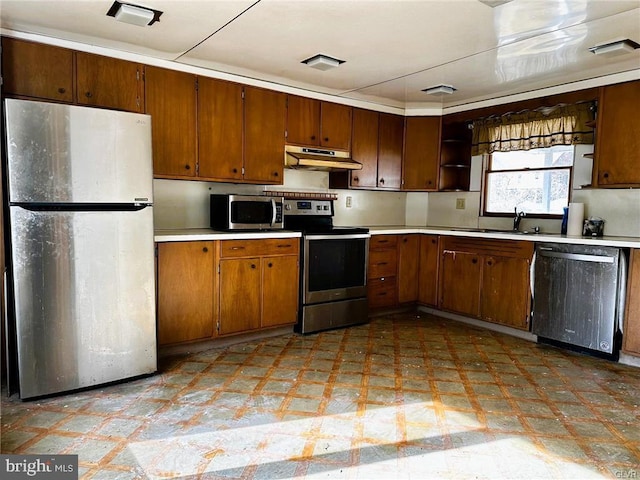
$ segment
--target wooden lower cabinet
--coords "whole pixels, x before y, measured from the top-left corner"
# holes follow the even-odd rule
[[[504,240],[482,240],[459,237],[443,237],[440,248],[439,305],[441,309],[528,331],[530,322],[531,298],[529,276],[534,246],[532,242]]]
[[[385,307],[391,307],[398,304],[398,289],[397,284],[398,262],[398,235],[375,235],[371,237],[369,245],[369,256],[367,272],[367,291],[369,307],[373,309]]]
[[[420,242],[418,292],[418,303],[425,305],[435,307],[438,305],[438,273],[439,251],[439,237],[436,235],[420,235]]]
[[[158,342],[160,346],[207,339],[214,335],[214,313],[216,309],[215,275],[216,253],[216,242],[206,241],[201,242],[192,241],[188,242],[170,242],[158,244],[157,270],[158,274]]]
[[[441,294],[439,308],[475,317],[479,317],[480,295],[481,267],[479,255],[473,253],[444,250],[441,257],[440,288]]]
[[[279,326],[292,325],[297,321],[299,277],[299,238],[288,239],[242,240],[221,241],[219,277],[220,289],[220,304],[218,326],[218,335],[234,334]]]
[[[640,249],[632,249],[630,254],[628,275],[627,294],[623,336],[623,342],[622,351],[631,355],[640,356]]]
[[[408,234],[399,236],[398,247],[398,304],[417,302],[419,294],[419,271],[420,263],[419,259],[420,253],[420,235],[416,234]]]

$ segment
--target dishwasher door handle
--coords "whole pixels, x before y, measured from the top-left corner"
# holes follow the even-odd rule
[[[558,258],[562,259],[582,261],[600,263],[615,263],[615,257],[599,255],[568,253],[551,251],[544,249],[539,249],[538,252],[540,256]]]

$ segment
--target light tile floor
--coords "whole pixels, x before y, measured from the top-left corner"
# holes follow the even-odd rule
[[[542,479],[639,478],[640,472],[640,370],[423,314],[405,313],[376,318],[366,325],[305,336],[287,335],[164,360],[159,375],[109,387],[32,402],[2,398],[2,453],[78,453],[82,479],[175,478],[265,478],[425,479],[430,478]]]

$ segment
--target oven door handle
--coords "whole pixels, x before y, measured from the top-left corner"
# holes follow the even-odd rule
[[[307,240],[326,240],[337,239],[341,240],[348,239],[365,239],[370,238],[371,235],[368,233],[364,234],[348,234],[328,235],[316,234],[306,235],[303,237]]]

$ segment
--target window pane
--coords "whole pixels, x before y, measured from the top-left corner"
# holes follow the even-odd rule
[[[486,213],[513,213],[515,207],[529,214],[554,214],[561,215],[564,207],[568,205],[569,197],[570,167],[565,169],[545,171],[497,172],[491,172],[487,174],[486,196],[487,202]]]
[[[526,151],[500,152],[493,152],[491,160],[491,166],[490,170],[510,170],[530,168],[537,168],[567,166],[573,166],[573,146],[560,145],[548,148],[533,149]]]

